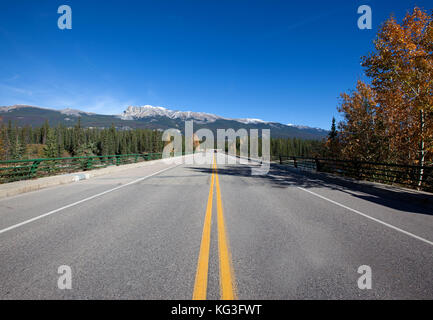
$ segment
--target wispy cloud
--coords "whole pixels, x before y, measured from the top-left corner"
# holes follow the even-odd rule
[[[19,74],[15,74],[9,77],[4,79],[5,82],[14,82],[14,81],[19,79],[20,77],[20,75]]]
[[[111,114],[120,113],[126,107],[130,105],[134,105],[134,100],[122,100],[110,95],[102,95],[96,96],[91,98],[84,106],[87,111],[96,113],[107,114]]]
[[[85,111],[103,114],[115,114],[120,113],[128,106],[137,103],[132,99],[124,99],[119,95],[112,93],[93,94],[83,89],[79,90],[74,90],[69,88],[57,86],[51,88],[48,86],[29,89],[24,86],[20,87],[11,85],[4,83],[0,83],[0,97],[1,95],[0,105],[28,104],[31,105],[56,109],[70,108],[79,109]]]
[[[295,29],[297,29],[309,24],[322,20],[334,14],[340,10],[334,10],[332,11],[326,12],[318,15],[312,16],[308,18],[297,22],[286,27],[283,31],[291,31]]]
[[[11,92],[20,94],[29,96],[33,95],[33,92],[30,90],[23,88],[13,86],[0,83],[0,90],[3,91],[11,91]]]
[[[312,15],[304,19],[299,20],[293,23],[271,31],[268,31],[262,34],[263,37],[268,38],[278,37],[291,32],[297,29],[299,29],[308,25],[329,19],[329,17],[335,15],[344,11],[344,8],[340,7],[332,9],[324,10],[320,14]]]

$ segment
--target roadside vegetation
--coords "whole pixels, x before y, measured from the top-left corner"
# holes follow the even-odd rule
[[[414,165],[431,165],[433,160],[433,13],[429,14],[423,10],[417,8],[408,13],[400,24],[393,16],[381,25],[374,43],[375,50],[361,59],[368,81],[359,80],[356,85],[356,89],[351,92],[341,94],[341,100],[338,109],[343,119],[337,126],[334,120],[326,145],[327,157],[343,159]]]
[[[112,155],[135,154],[149,152],[153,153],[162,152],[163,147],[162,136],[162,132],[155,130],[144,129],[126,130],[117,130],[114,126],[105,129],[89,128],[83,128],[78,120],[78,124],[71,128],[60,125],[54,128],[47,122],[41,127],[37,128],[33,128],[29,126],[23,127],[14,126],[10,121],[7,125],[3,124],[0,128],[0,159],[5,160],[15,160],[41,158],[50,158],[78,156]]]

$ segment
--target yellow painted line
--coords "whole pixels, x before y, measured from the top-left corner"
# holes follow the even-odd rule
[[[217,215],[218,237],[219,264],[220,282],[220,292],[222,300],[232,300],[237,299],[236,292],[234,285],[234,274],[231,261],[231,255],[225,227],[224,217],[221,196],[218,173],[215,158],[214,156],[214,168],[216,183],[217,207]]]
[[[193,300],[205,300],[207,292],[208,273],[210,242],[211,226],[213,194],[215,174],[213,169],[210,188],[209,192],[207,205],[205,219],[203,228],[201,244],[200,249],[196,275],[193,296]]]

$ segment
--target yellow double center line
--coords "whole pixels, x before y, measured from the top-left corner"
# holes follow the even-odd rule
[[[231,262],[231,256],[228,243],[225,226],[219,181],[216,162],[214,156],[213,161],[211,183],[209,192],[201,243],[196,275],[193,296],[193,300],[206,300],[209,263],[210,241],[212,214],[213,192],[214,186],[216,187],[217,209],[218,243],[219,263],[220,294],[222,300],[231,300],[236,299],[236,294],[234,284],[234,275]]]

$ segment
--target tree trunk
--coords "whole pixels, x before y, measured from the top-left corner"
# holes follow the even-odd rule
[[[425,150],[424,133],[425,119],[424,115],[424,111],[422,108],[420,111],[420,148],[419,163],[420,167],[418,185],[419,189],[421,187],[423,179],[423,175],[424,171],[423,167],[425,163]]]

